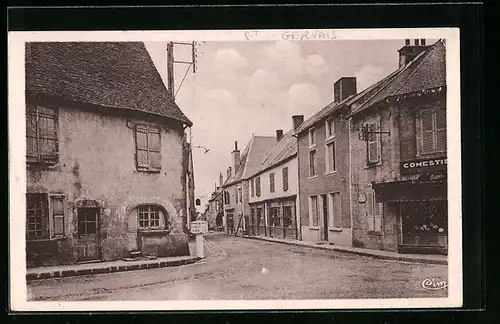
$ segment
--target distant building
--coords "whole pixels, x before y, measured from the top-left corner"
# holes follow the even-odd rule
[[[249,185],[247,179],[258,170],[262,159],[275,142],[275,138],[270,136],[257,136],[253,135],[250,141],[245,148],[241,156],[235,141],[235,148],[232,153],[233,161],[233,165],[228,168],[227,173],[227,179],[223,185],[224,221],[223,225],[227,233],[234,233],[239,225],[244,232],[248,229],[246,227],[249,221],[250,214],[249,205]]]
[[[45,42],[41,43],[26,43],[26,137],[27,145],[26,242],[27,266],[67,264],[92,260],[114,260],[129,256],[134,251],[157,256],[189,255],[187,236],[183,231],[183,217],[186,213],[186,181],[185,128],[193,125],[176,104],[164,85],[143,43],[135,42],[68,42],[56,43]]]
[[[210,229],[218,230],[223,228],[223,219],[224,215],[223,204],[223,188],[222,190],[223,182],[223,176],[220,172],[219,179],[219,186],[215,185],[215,189],[210,198],[209,201],[207,213],[207,221]]]
[[[256,172],[249,177],[249,197],[250,215],[247,230],[251,235],[298,239],[299,235],[298,220],[298,173],[296,140],[293,136],[295,131],[292,129],[284,135],[282,130],[276,130],[276,141],[263,158]],[[303,116],[294,116],[294,123],[295,127],[303,120]]]

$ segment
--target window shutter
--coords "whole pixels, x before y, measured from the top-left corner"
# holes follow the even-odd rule
[[[161,148],[160,141],[160,132],[158,128],[152,127],[148,127],[148,142],[150,169],[157,170],[161,169],[161,161],[160,146]]]
[[[446,149],[446,110],[443,108],[439,108],[435,110],[436,132],[436,150],[441,151],[447,150]]]
[[[372,191],[371,190],[367,192],[368,213],[367,217],[368,225],[368,230],[370,231],[374,231],[374,196]]]
[[[421,111],[421,118],[420,125],[421,123],[422,149],[422,153],[430,152],[434,150],[434,136],[433,115],[432,110],[426,109]]]
[[[374,223],[375,231],[382,231],[382,227],[383,211],[383,203],[376,203],[376,214],[374,218]]]
[[[136,125],[136,162],[138,168],[149,168],[148,153],[148,134],[147,127],[140,125]]]
[[[288,189],[288,167],[286,167],[282,169],[283,186],[283,191],[287,191]]]

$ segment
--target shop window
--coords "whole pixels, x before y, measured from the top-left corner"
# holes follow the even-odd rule
[[[57,111],[52,108],[28,104],[26,108],[26,150],[27,162],[48,163],[53,163],[57,162],[58,156],[58,148],[57,135],[58,131],[57,124]]]
[[[419,111],[417,124],[419,128],[419,138],[417,139],[418,143],[417,147],[420,154],[424,154],[438,152],[442,152],[446,150],[446,110],[443,108],[434,108],[430,109],[423,109]]]
[[[138,171],[144,171],[159,172],[161,168],[161,157],[160,150],[161,146],[160,141],[160,128],[147,125],[136,125],[135,129],[136,141],[136,163]]]
[[[278,227],[281,226],[281,220],[280,216],[279,207],[269,207],[269,218],[270,226],[274,227]]]
[[[285,227],[292,228],[293,226],[292,210],[292,206],[283,206],[283,226]]]
[[[142,229],[160,228],[161,224],[161,212],[159,206],[149,205],[138,206],[138,214],[139,228]]]

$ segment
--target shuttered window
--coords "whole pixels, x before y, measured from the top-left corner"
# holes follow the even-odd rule
[[[383,210],[383,203],[377,203],[376,201],[375,194],[373,190],[369,190],[367,193],[367,198],[368,210],[367,215],[368,227],[368,231],[382,232]]]
[[[27,226],[26,231],[26,239],[28,240],[49,239],[49,219],[48,196],[47,194],[26,194],[26,214],[27,218],[26,223]]]
[[[261,186],[260,177],[257,177],[255,180],[256,192],[256,196],[259,197],[260,197],[261,193]]]
[[[161,168],[161,156],[160,151],[161,146],[160,141],[160,132],[159,128],[147,125],[136,125],[136,163],[138,171],[159,171]]]
[[[423,109],[418,113],[419,120],[416,125],[419,125],[419,135],[418,146],[420,154],[423,154],[437,152],[441,152],[446,150],[446,110],[443,108],[434,108],[430,109]]]
[[[254,197],[255,195],[255,183],[254,179],[251,179],[250,181],[250,185],[251,197]]]
[[[368,135],[367,154],[367,160],[368,164],[375,163],[379,162],[380,158],[380,135],[375,133],[369,133]],[[375,122],[369,122],[368,125],[368,129],[370,132],[374,132],[378,131],[378,124]]]
[[[57,129],[57,113],[56,109],[28,104],[26,108],[26,136],[27,162],[57,162],[58,154]]]
[[[270,173],[269,175],[270,191],[271,193],[275,192],[275,175],[274,173]]]
[[[310,206],[309,211],[310,209],[311,217],[310,217],[312,224],[312,226],[318,226],[319,222],[319,215],[318,200],[318,196],[311,196],[309,200]]]
[[[282,169],[283,191],[287,191],[288,189],[288,167],[285,167]]]

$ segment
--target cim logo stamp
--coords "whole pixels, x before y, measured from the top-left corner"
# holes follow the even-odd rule
[[[428,278],[423,280],[421,285],[423,289],[428,290],[438,290],[447,288],[448,286],[447,282],[445,280],[437,278]]]

